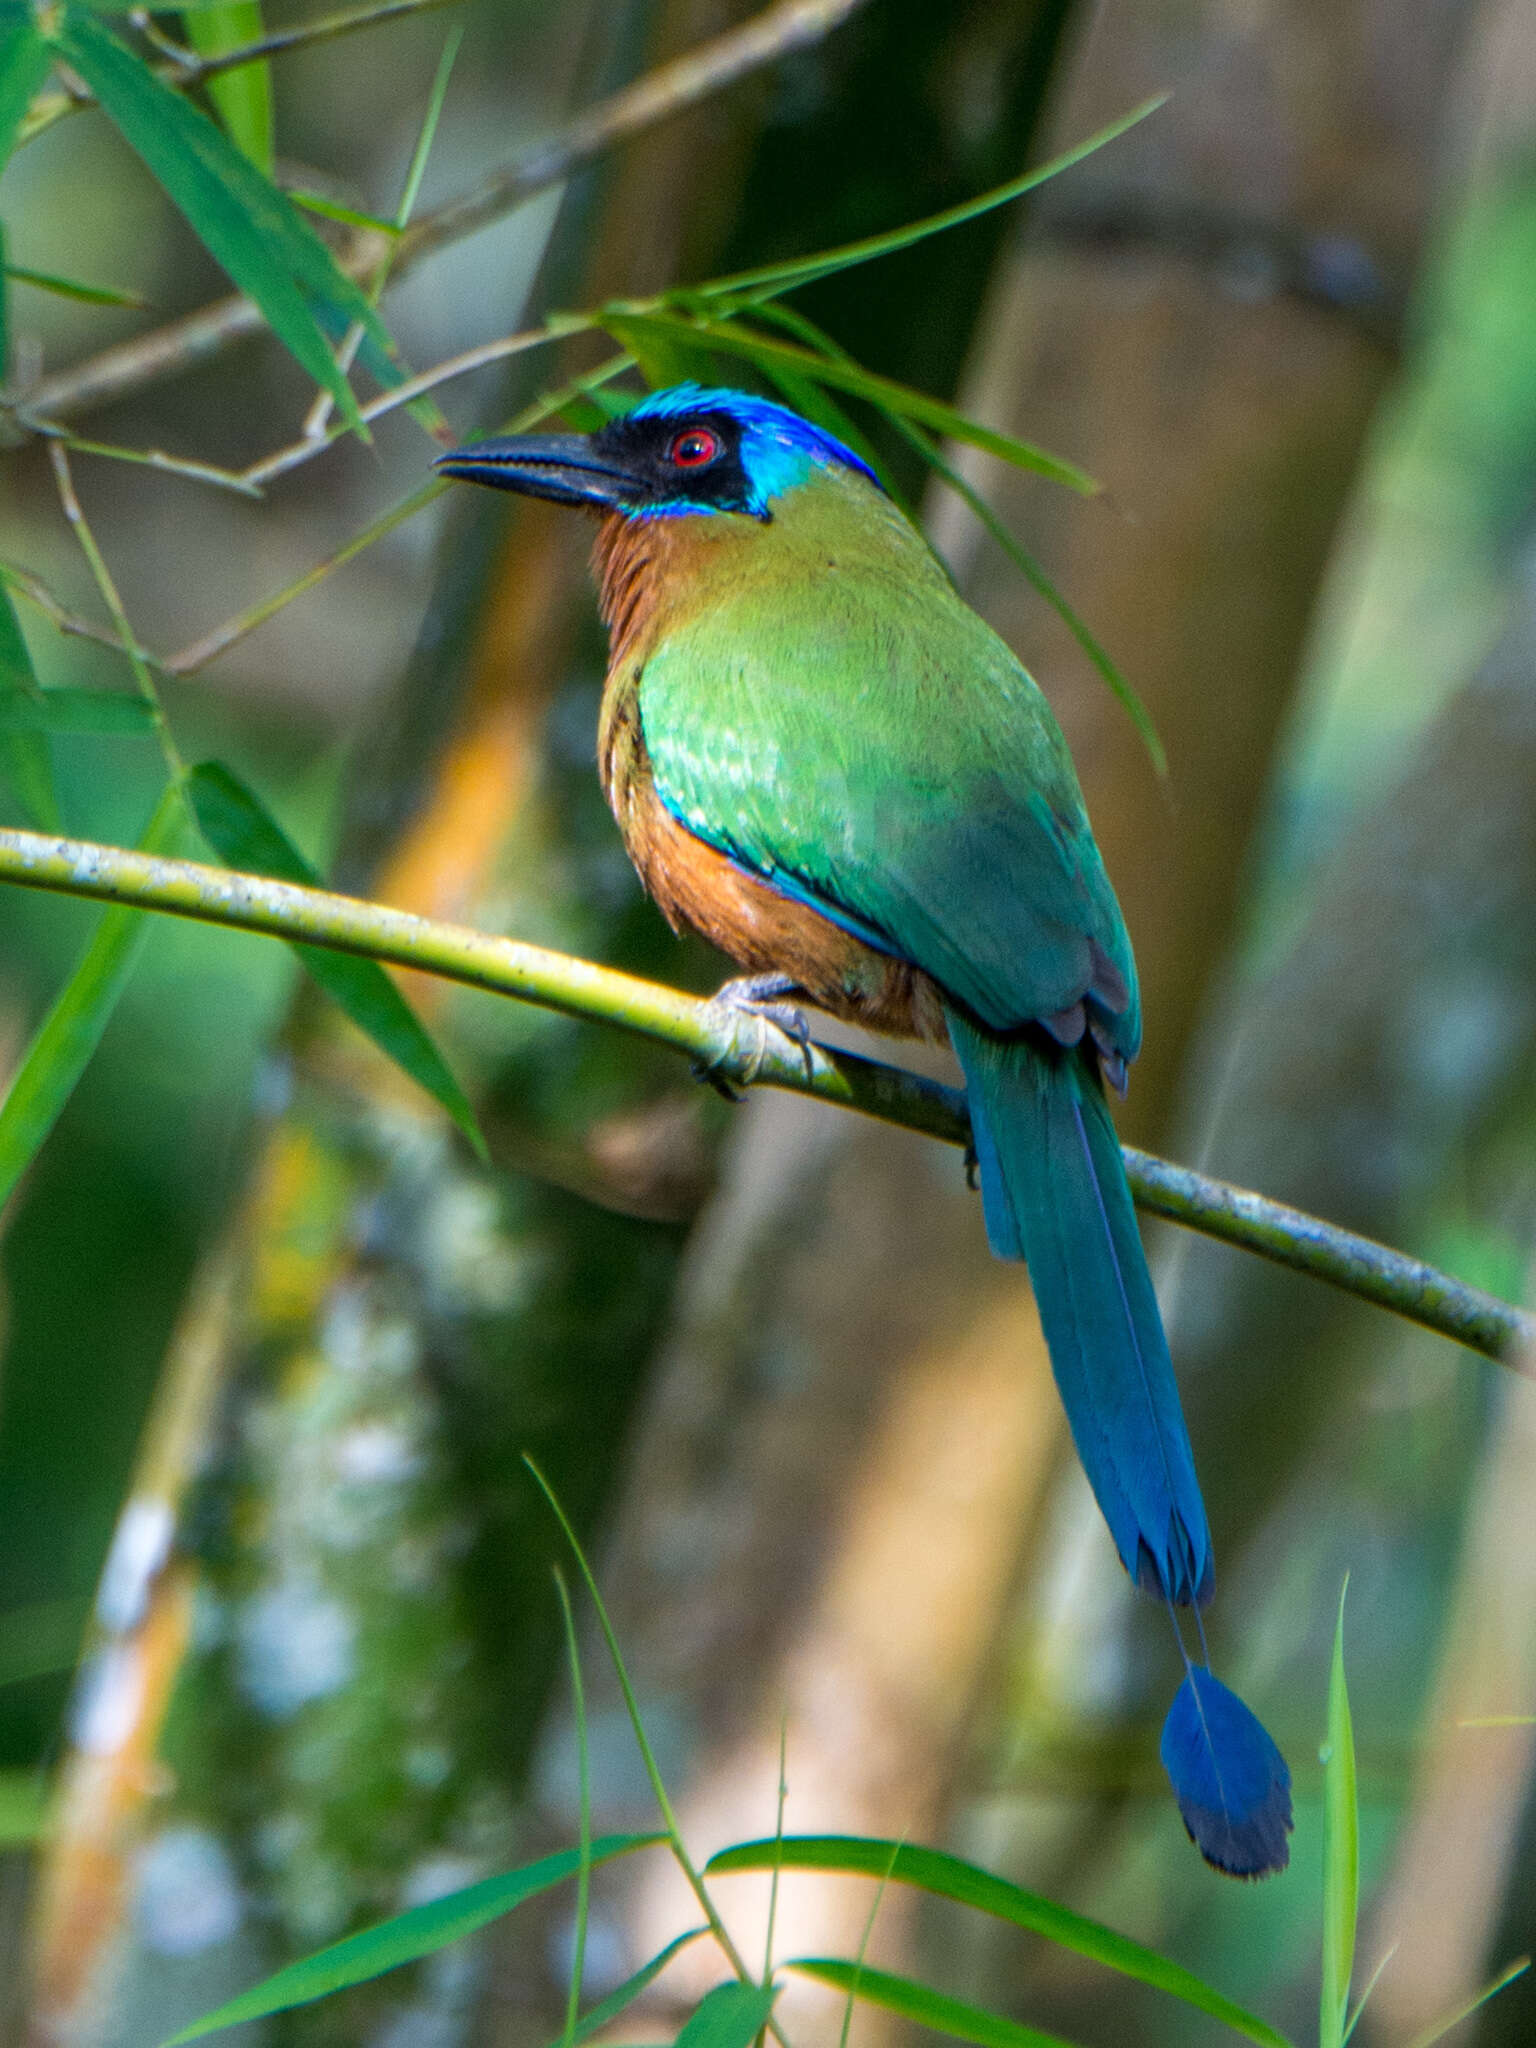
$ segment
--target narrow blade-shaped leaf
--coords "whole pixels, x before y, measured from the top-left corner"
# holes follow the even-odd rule
[[[863,366],[749,330],[735,322],[693,321],[665,312],[622,306],[604,308],[598,316],[601,325],[633,352],[663,336],[744,358],[770,376],[781,368],[848,393],[900,418],[907,418],[1086,495],[1097,493],[1100,485],[1077,466],[979,422],[930,395],[868,371]]]
[[[89,1604],[78,1599],[54,1599],[0,1612],[0,1687],[72,1668],[79,1658],[82,1639],[90,1616]]]
[[[33,95],[45,77],[52,61],[52,52],[38,28],[30,7],[8,4],[0,12],[0,168],[9,159],[20,124]],[[0,382],[7,380],[9,365],[8,265],[5,275],[0,275]],[[4,255],[4,241],[0,236],[0,260]]]
[[[809,1958],[790,1961],[781,1966],[844,1991],[857,1999],[883,2007],[919,2025],[986,2048],[1074,2048],[1074,2044],[906,1978],[840,1959]]]
[[[1219,2020],[1262,2048],[1291,2048],[1285,2036],[1175,1962],[1101,1924],[953,1855],[917,1845],[874,1838],[828,1835],[766,1839],[732,1846],[710,1859],[706,1875],[775,1868],[834,1871],[912,1886],[1035,1932],[1054,1943],[1173,1996]]]
[[[1149,710],[1122,671],[1035,557],[1025,549],[978,491],[944,459],[927,435],[905,422],[897,423],[935,472],[960,497],[1041,597],[1053,608],[1132,721],[1160,778],[1168,776],[1167,754]]]
[[[581,1863],[581,1851],[571,1849],[480,1882],[417,1907],[297,1961],[176,2033],[163,2047],[173,2048],[234,2024],[288,2010],[365,1981],[445,1947],[573,1876]],[[590,1845],[593,1866],[653,1845],[665,1837],[646,1835],[605,1836]]]
[[[120,288],[96,285],[14,264],[6,263],[5,274],[13,282],[23,283],[47,293],[81,303],[145,311],[151,303],[140,294]]]
[[[677,2048],[748,2048],[767,2023],[778,1992],[776,1986],[734,1981],[716,1986],[703,1998],[677,2037]]]
[[[312,978],[390,1059],[439,1102],[483,1159],[487,1151],[474,1112],[441,1053],[391,978],[375,960],[296,943],[293,949]],[[187,793],[200,829],[212,848],[229,866],[308,886],[324,886],[318,875],[250,788],[222,764],[211,762],[198,765],[187,778]]]
[[[1160,777],[1167,777],[1167,755],[1150,714],[1131,684],[1037,560],[1025,550],[984,499],[943,457],[930,434],[900,417],[891,422],[900,435],[966,504],[1039,594],[1052,606],[1132,720]],[[797,309],[773,303],[755,307],[754,317],[784,329],[818,352],[851,361],[844,350]],[[781,372],[776,379],[790,401],[804,411],[808,409],[796,392],[797,385],[808,397],[818,389],[804,380],[787,381]],[[889,483],[867,447],[849,439],[829,415],[818,418],[866,460]],[[817,398],[822,411],[841,412],[824,392]]]
[[[404,231],[414,213],[463,35],[463,29],[460,25],[450,32],[444,44],[404,182],[393,225],[396,231]]]
[[[45,1779],[36,1771],[0,1771],[0,1849],[20,1849],[40,1841],[46,1830],[54,1802],[52,1790]]]
[[[35,710],[41,696],[27,645],[7,589],[0,583],[0,768],[29,820],[43,831],[58,831],[61,820],[53,774],[51,753],[45,733],[26,725],[26,717]]]
[[[445,41],[400,197],[393,226],[396,233],[403,233],[414,213],[464,32],[462,26],[455,26]],[[409,404],[407,410],[427,432],[435,435],[449,426],[435,398],[426,393]],[[370,304],[379,304],[393,261],[392,252],[388,252],[375,272],[369,288]]]
[[[0,697],[0,733],[23,734],[59,733],[156,737],[157,727],[154,707],[146,699],[121,691],[60,688]]]
[[[707,1933],[708,1928],[701,1926],[676,1937],[654,1957],[586,2013],[569,2032],[550,2044],[550,2048],[576,2048],[616,2020],[662,1971],[678,1952]]]
[[[782,293],[907,247],[1012,202],[1095,153],[1163,106],[1168,95],[1159,93],[1043,165],[959,205],[893,230],[806,257],[793,259],[719,279],[682,295],[746,300],[770,293]]]
[[[324,195],[288,186],[286,195],[294,205],[319,217],[388,237],[396,236],[400,232],[393,222],[345,205]]]
[[[1523,1958],[1508,1967],[1459,2007],[1414,2037],[1408,2048],[1432,2048],[1464,2020],[1519,1977],[1530,1967],[1529,1958]]]
[[[7,5],[0,12],[0,165],[9,158],[18,129],[33,96],[43,82],[54,58],[30,6]]]
[[[206,81],[206,90],[230,138],[267,177],[272,175],[274,155],[273,109],[270,65],[264,58],[217,74]],[[184,30],[188,44],[204,56],[219,56],[261,40],[264,30],[260,0],[221,0],[221,4],[189,7],[184,11]]]
[[[0,1105],[0,1209],[6,1203],[52,1129],[96,1049],[129,978],[147,925],[143,912],[114,906],[103,913],[80,961],[30,1043]],[[178,793],[172,788],[162,798],[138,846],[147,853],[165,852],[183,816]]]
[[[787,403],[838,438],[876,473],[892,496],[900,499],[875,449],[844,409],[824,387],[797,372],[782,366],[769,373]],[[851,362],[853,358],[819,328],[792,308],[771,304],[757,310],[755,317],[781,328],[820,354]]]
[[[603,319],[607,332],[633,355],[647,383],[654,389],[689,382],[710,386],[720,382],[716,359],[709,349],[694,339],[688,321],[661,328],[646,319],[617,316]]]
[[[255,301],[270,325],[310,375],[332,393],[351,425],[362,426],[356,400],[331,351],[355,320],[363,325],[363,359],[383,383],[398,381],[382,326],[360,289],[340,271],[331,255],[279,192],[209,119],[163,82],[87,13],[62,13],[52,33],[56,50],[82,74],[109,116],[237,285]]]
[[[1319,2048],[1342,2048],[1353,1966],[1358,1910],[1359,1840],[1355,1750],[1343,1652],[1343,1625],[1346,1582],[1340,1598],[1334,1641],[1327,1709],[1327,1738],[1324,1750],[1324,1881]]]

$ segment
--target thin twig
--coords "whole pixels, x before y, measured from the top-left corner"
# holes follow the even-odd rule
[[[307,420],[300,438],[261,457],[241,471],[232,471],[153,449],[139,449],[81,439],[54,421],[34,418],[21,414],[21,423],[48,440],[61,443],[71,451],[148,467],[259,499],[266,484],[306,464],[353,431],[346,423]],[[594,328],[596,322],[585,316],[556,315],[540,327],[476,345],[402,382],[358,408],[363,421],[368,424],[410,405],[443,384],[495,362]]]
[[[545,949],[348,897],[200,864],[17,830],[0,830],[0,881],[139,907],[371,957],[621,1028],[671,1047],[735,1085],[765,1084],[798,1092],[963,1146],[971,1134],[962,1092],[879,1062],[813,1045],[809,1060],[793,1041],[743,1044],[742,1024],[695,997]],[[1415,1259],[1290,1207],[1126,1146],[1126,1168],[1137,1206],[1326,1281],[1527,1373],[1536,1350],[1536,1317]]]
[[[75,491],[66,448],[56,439],[47,444],[63,515],[75,534],[116,630],[118,644],[128,662],[140,692],[153,713],[157,736],[171,777],[178,784],[184,777],[185,767],[162,705],[151,662],[141,649],[114,580],[87,521]]]
[[[360,407],[361,417],[368,424],[411,403],[446,382],[487,365],[576,333],[590,331],[594,323],[586,318],[557,316],[543,326],[472,347],[409,379]],[[312,459],[339,438],[353,431],[345,424],[330,423],[257,461],[236,476],[245,489],[259,491],[260,487]]]
[[[179,676],[193,675],[296,599],[317,586],[333,570],[351,560],[425,506],[448,486],[435,476],[379,516],[336,551],[282,589],[226,621],[177,654],[157,664],[163,673]],[[577,393],[596,390],[631,365],[633,358],[621,352],[525,408],[511,424],[510,431],[525,431],[561,410]]]
[[[202,55],[170,42],[166,37],[136,20],[134,25],[159,48],[168,60],[154,68],[162,79],[181,89],[241,66],[308,44],[329,40],[428,9],[454,4],[456,0],[382,0],[382,4],[351,10],[290,29],[280,30],[216,55]],[[25,144],[65,115],[95,105],[94,95],[83,89],[40,93],[32,102],[18,132],[18,145]]]
[[[191,676],[300,596],[319,585],[325,578],[431,502],[447,485],[434,476],[286,587],[223,623],[178,653],[156,664],[164,674],[180,677]]]
[[[414,14],[456,4],[458,0],[383,0],[380,4],[349,10],[292,28],[271,32],[260,39],[214,56],[199,57],[178,67],[174,82],[179,84],[194,83],[245,64],[285,53],[295,48],[337,38]]]
[[[122,644],[119,636],[112,628],[73,614],[41,578],[31,571],[8,560],[0,560],[0,581],[37,607],[63,635],[85,639],[119,650]],[[155,658],[140,646],[137,651],[141,658],[153,663]]]
[[[524,151],[507,166],[419,219],[394,245],[390,281],[397,282],[421,259],[501,217],[629,138],[687,109],[749,75],[825,37],[867,0],[780,0],[751,21],[660,67],[579,115],[554,135]],[[78,417],[81,413],[193,368],[242,338],[264,330],[265,320],[253,301],[238,294],[100,353],[35,385],[17,397],[19,409],[53,420]],[[372,232],[357,235],[337,260],[354,280],[371,276],[391,238]],[[27,437],[26,419],[18,414],[7,423],[12,441]]]
[[[455,27],[446,39],[397,207],[390,225],[395,234],[403,234],[413,214],[464,31],[461,25]],[[322,441],[335,404],[334,394],[324,387],[318,391],[302,426],[301,439]],[[349,376],[366,331],[362,321],[353,322],[336,357],[344,379]],[[366,294],[369,306],[377,309],[393,265],[395,248],[387,248],[369,281]],[[435,421],[427,424],[430,432],[435,424],[445,425],[434,406]]]
[[[162,473],[213,485],[252,498],[261,498],[261,490],[245,473],[232,471],[193,459],[178,457],[158,448],[137,448],[94,441],[76,436],[66,428],[46,420],[29,418],[25,423],[46,440],[58,442],[72,454],[83,454],[154,469]]]

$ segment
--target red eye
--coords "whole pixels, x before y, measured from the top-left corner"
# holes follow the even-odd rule
[[[688,469],[702,467],[714,461],[720,452],[720,442],[717,436],[707,428],[696,427],[685,430],[674,439],[667,452],[667,458],[673,466]]]

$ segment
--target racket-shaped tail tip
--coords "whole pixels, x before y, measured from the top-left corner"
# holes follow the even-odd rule
[[[1252,1711],[1205,1667],[1192,1667],[1174,1699],[1164,1725],[1160,1753],[1189,1835],[1207,1862],[1228,1875],[1254,1879],[1283,1870],[1288,1862],[1292,1812],[1289,1771],[1275,1743]]]

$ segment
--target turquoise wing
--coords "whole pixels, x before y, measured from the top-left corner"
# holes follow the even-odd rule
[[[814,619],[768,604],[708,606],[669,633],[645,666],[640,689],[641,726],[661,799],[690,832],[922,969],[995,1030],[1060,1013],[1096,989],[1118,1050],[1129,1060],[1140,1039],[1132,949],[1093,838],[1065,742],[1042,694],[1006,645],[943,583],[882,581],[872,593],[831,576],[817,587]]]

